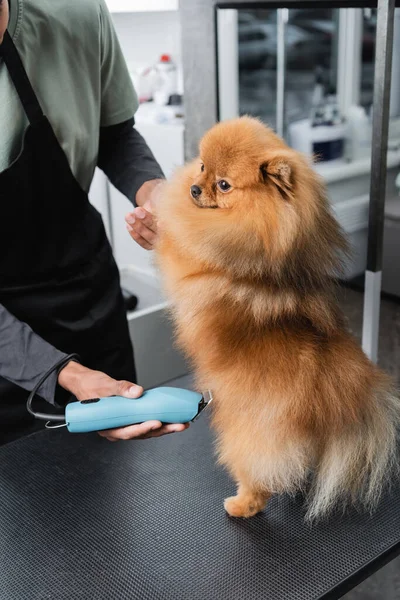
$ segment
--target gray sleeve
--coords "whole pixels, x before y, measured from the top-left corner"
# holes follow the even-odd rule
[[[59,351],[40,337],[25,323],[19,320],[0,304],[0,376],[30,392],[42,376],[53,366],[67,355]],[[38,390],[38,395],[54,405],[58,373],[54,372],[47,379]]]
[[[162,170],[144,139],[134,127],[134,120],[133,118],[119,124],[108,127],[102,127],[100,130],[99,151],[97,164],[105,173],[113,185],[131,201],[136,206],[136,194],[144,182],[156,179],[163,179],[164,175]]]

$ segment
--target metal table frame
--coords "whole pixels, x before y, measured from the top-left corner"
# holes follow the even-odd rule
[[[391,70],[392,60],[394,19],[394,6],[400,6],[400,0],[330,0],[270,0],[180,0],[180,6],[182,30],[182,44],[186,118],[185,137],[185,147],[186,159],[196,156],[199,141],[205,131],[218,121],[218,71],[217,48],[217,9],[222,8],[338,8],[378,8],[377,35],[375,69],[373,113],[373,142],[372,146],[367,265],[365,284],[363,328],[363,349],[370,358],[376,362],[378,353],[378,344],[382,263],[384,215],[387,167],[387,152]]]

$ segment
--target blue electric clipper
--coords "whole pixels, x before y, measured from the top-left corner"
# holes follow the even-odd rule
[[[61,427],[66,426],[69,431],[75,433],[90,432],[123,427],[148,421],[156,420],[165,423],[187,423],[196,419],[212,400],[212,395],[210,391],[202,394],[189,390],[171,387],[163,387],[155,388],[145,392],[140,398],[135,399],[118,396],[92,398],[73,402],[66,406],[65,415],[47,414],[34,411],[32,407],[32,401],[38,389],[50,374],[58,368],[62,368],[70,360],[78,358],[74,353],[64,358],[55,365],[39,380],[30,394],[27,401],[27,411],[36,418],[48,421],[46,428],[50,423],[59,422],[55,427]]]
[[[195,420],[208,405],[212,399],[212,395],[210,391],[203,395],[189,390],[170,387],[160,387],[146,391],[139,399],[131,399],[119,396],[89,399],[68,404],[65,413],[65,423],[69,431],[73,433],[79,433],[97,431],[127,426],[153,420],[161,421],[163,423],[186,423]]]
[[[55,427],[61,427],[66,426],[70,432],[77,433],[91,432],[128,426],[154,420],[164,423],[187,423],[196,419],[212,400],[212,395],[210,391],[202,394],[189,390],[171,387],[163,387],[155,388],[145,392],[140,398],[135,399],[119,396],[99,397],[72,402],[66,406],[65,415],[47,414],[34,411],[32,407],[33,398],[40,387],[50,374],[66,365],[70,360],[78,360],[79,356],[75,354],[70,354],[51,367],[36,384],[29,396],[26,405],[29,413],[36,418],[48,421],[46,428],[50,423],[59,422]]]

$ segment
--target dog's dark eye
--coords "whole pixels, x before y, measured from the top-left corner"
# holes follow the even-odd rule
[[[204,164],[201,164],[201,172],[203,172],[205,167],[204,168]]]
[[[227,181],[223,180],[219,180],[217,184],[219,188],[222,192],[226,192],[230,190],[231,188],[231,186]]]

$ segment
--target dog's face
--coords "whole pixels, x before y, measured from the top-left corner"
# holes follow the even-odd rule
[[[160,216],[170,234],[189,254],[201,259],[213,268],[229,270],[239,277],[266,275],[272,271],[282,273],[282,267],[290,263],[292,269],[296,269],[295,264],[305,260],[314,263],[313,269],[318,269],[317,260],[328,261],[329,247],[344,245],[337,225],[329,213],[323,186],[307,159],[290,148],[268,128],[256,119],[243,117],[235,120],[219,123],[208,132],[201,141],[199,157],[181,169],[172,179],[165,203],[160,202]]]
[[[197,162],[198,172],[194,174],[194,179],[189,191],[192,201],[196,207],[207,209],[230,209],[243,207],[251,201],[255,194],[270,195],[265,200],[273,203],[275,192],[279,192],[275,198],[289,200],[293,186],[290,153],[282,141],[269,129],[254,119],[243,118],[233,121],[221,123],[210,130],[203,138],[200,145],[200,156]]]

